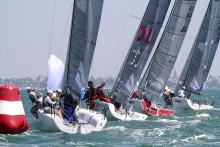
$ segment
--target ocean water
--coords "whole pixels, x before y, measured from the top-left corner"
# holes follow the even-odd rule
[[[177,110],[173,117],[157,117],[149,116],[146,121],[139,122],[137,121],[126,122],[122,121],[108,121],[106,125],[102,131],[98,132],[93,132],[89,134],[84,135],[80,134],[68,134],[60,132],[49,132],[44,130],[43,126],[36,126],[33,124],[34,118],[30,113],[30,109],[32,105],[25,90],[22,90],[21,93],[22,100],[29,125],[29,130],[25,133],[14,135],[4,135],[0,134],[0,146],[22,146],[80,146],[78,147],[97,146],[126,147],[149,146],[205,146],[203,147],[212,146],[220,146],[220,90],[205,90],[203,94],[203,99],[211,104],[214,99],[214,109],[210,110],[195,111],[191,110]]]

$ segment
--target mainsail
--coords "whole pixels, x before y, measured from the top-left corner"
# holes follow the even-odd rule
[[[72,21],[70,36],[68,51],[66,59],[66,64],[64,77],[63,86],[68,87],[76,97],[80,98],[80,96],[81,86],[85,86],[87,82],[90,70],[92,60],[96,43],[97,37],[100,21],[103,4],[103,0],[75,0],[74,3]]]
[[[183,86],[187,87],[186,88],[185,94],[186,94],[188,98],[189,98],[192,92],[196,94],[200,94],[205,86],[207,77],[211,67],[215,53],[219,43],[220,35],[220,1],[216,0],[212,0],[209,2],[209,6],[208,8],[199,32],[195,40],[189,55],[185,64],[178,82],[178,84],[175,89],[175,93],[176,92]]]
[[[180,49],[188,28],[194,9],[196,2],[196,0],[176,0],[164,32],[160,41],[156,49],[149,65],[144,75],[140,84],[139,89],[143,89],[143,88],[152,95],[160,96],[164,89],[166,83],[170,75],[174,65]]]
[[[129,97],[132,95],[136,82],[138,81],[148,59],[160,30],[162,25],[170,3],[170,0],[151,0],[148,5],[145,12],[144,16],[140,25],[137,33],[131,47],[130,48],[126,58],[125,57],[124,63],[118,75],[118,80],[116,80],[113,87],[110,93],[114,93],[115,91],[119,91],[124,93],[126,95],[118,95],[124,98]]]

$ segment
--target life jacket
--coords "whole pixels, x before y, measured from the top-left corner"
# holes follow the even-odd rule
[[[86,90],[84,97],[85,100],[86,98],[89,104],[91,102],[94,95],[96,91],[96,90],[95,86],[91,86],[93,87],[87,87]]]
[[[48,96],[44,96],[43,99],[42,106],[45,107],[51,107],[51,104],[49,102],[45,102],[45,98]]]
[[[63,96],[65,97],[64,100],[64,108],[65,110],[70,107],[74,108],[73,109],[73,112],[78,104],[78,99],[74,98],[71,94],[67,94]]]
[[[39,98],[43,96],[44,95],[35,89],[31,90],[34,91],[36,93],[36,97]]]
[[[43,94],[39,92],[35,89],[33,89],[32,92],[34,92],[36,95],[37,99],[38,99],[43,96]],[[32,97],[31,97],[29,93],[29,97],[32,103],[36,102],[36,100]]]
[[[104,94],[102,90],[101,86],[97,87],[95,94],[100,95],[104,95]]]

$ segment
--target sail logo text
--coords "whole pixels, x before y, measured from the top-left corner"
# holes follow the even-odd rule
[[[150,27],[147,31],[148,26],[147,26],[145,27],[146,26],[141,26],[141,30],[142,32],[140,36],[138,37],[137,37],[136,41],[141,41],[146,35],[146,39],[144,41],[145,44],[150,44],[156,40],[157,35],[156,34],[156,30],[153,31],[153,35],[152,33],[153,27],[151,26],[148,27]]]

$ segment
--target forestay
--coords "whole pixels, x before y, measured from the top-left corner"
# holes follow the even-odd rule
[[[134,38],[135,38],[128,52],[127,56],[124,61],[123,65],[118,75],[118,77],[111,91],[112,94],[116,91],[124,92],[122,93],[124,94],[119,95],[118,99],[121,99],[121,101],[127,97],[131,97],[132,94],[136,83],[139,79],[142,72],[145,66],[149,56],[151,52],[158,35],[162,25],[170,3],[170,0],[151,0],[148,5],[145,12],[144,16],[140,25],[137,33]]]
[[[186,62],[179,79],[178,84],[175,89],[176,92],[183,86],[187,87],[185,93],[189,99],[191,93],[200,94],[205,86],[207,77],[211,67],[216,50],[217,49],[220,37],[220,1],[216,0],[212,0],[209,2],[209,6],[208,8],[199,32],[195,40],[189,55]]]
[[[97,37],[100,21],[103,4],[103,0],[75,0],[74,3],[73,13],[69,44],[67,56],[66,61],[66,68],[63,86],[68,86],[76,97],[80,98],[81,85],[82,86],[86,87],[85,86],[87,82],[90,70],[92,60],[96,43]]]
[[[194,9],[196,2],[196,0],[176,0],[164,32],[160,41],[156,49],[149,65],[140,84],[139,89],[143,89],[145,87],[148,92],[152,95],[160,96],[170,75],[174,65],[181,46],[184,38],[186,34]]]

